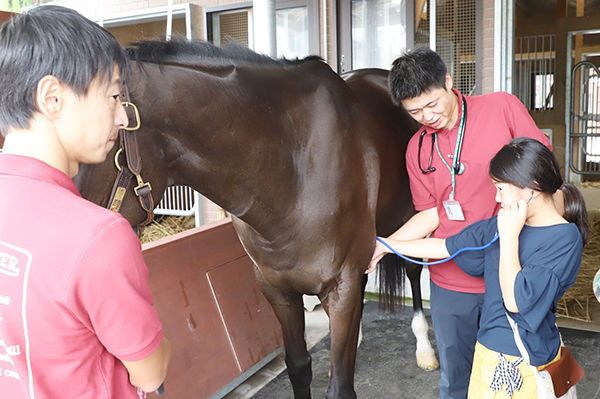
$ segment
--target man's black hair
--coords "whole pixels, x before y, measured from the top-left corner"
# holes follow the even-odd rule
[[[417,97],[423,93],[427,93],[436,88],[445,88],[447,69],[441,57],[434,51],[425,47],[421,47],[406,53],[394,61],[389,76],[389,87],[393,103],[400,107],[403,100]]]
[[[46,5],[34,8],[27,13],[16,16],[0,26],[0,132],[5,135],[10,128],[28,129],[32,115],[36,112],[35,97],[38,83],[44,76],[53,75],[78,95],[85,95],[91,82],[98,76],[102,82],[106,82],[108,87],[113,78],[114,65],[118,65],[122,83],[126,83],[129,77],[129,68],[127,58],[122,47],[108,31],[71,9],[59,6]]]

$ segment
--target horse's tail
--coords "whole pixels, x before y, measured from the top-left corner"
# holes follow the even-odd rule
[[[406,274],[406,261],[394,254],[387,254],[382,258],[378,264],[379,294],[379,305],[380,311],[394,313],[396,309],[396,305],[399,304],[404,308],[404,286]]]

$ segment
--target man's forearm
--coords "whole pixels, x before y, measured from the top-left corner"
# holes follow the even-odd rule
[[[434,231],[439,225],[439,218],[437,212],[437,208],[432,208],[427,210],[421,211],[416,214],[410,219],[400,228],[396,232],[389,236],[390,239],[403,241],[408,240],[413,240],[426,237]]]

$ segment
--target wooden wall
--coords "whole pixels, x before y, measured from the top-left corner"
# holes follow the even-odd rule
[[[281,329],[270,306],[260,291],[254,275],[254,266],[241,245],[229,218],[224,220],[168,237],[143,246],[144,257],[150,272],[149,283],[164,331],[173,348],[172,360],[165,384],[166,395],[160,398],[209,398],[235,380],[245,379],[254,366],[275,353],[283,343]]]

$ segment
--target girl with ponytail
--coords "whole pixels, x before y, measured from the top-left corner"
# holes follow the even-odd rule
[[[443,239],[432,238],[410,241],[382,240],[397,252],[408,256],[428,258],[444,258],[464,247],[481,247],[494,242],[483,250],[461,252],[454,260],[462,270],[475,277],[484,277],[486,289],[469,388],[469,398],[511,397],[515,399],[537,397],[537,382],[530,366],[541,367],[557,361],[561,356],[561,342],[555,315],[557,303],[567,289],[573,285],[580,267],[582,250],[590,234],[584,198],[578,189],[563,181],[556,158],[550,150],[538,141],[530,138],[517,138],[502,148],[490,162],[489,174],[497,190],[496,201],[502,204],[498,216],[472,224],[456,235]],[[523,361],[511,325],[514,321],[529,358],[529,363]],[[378,242],[372,262],[376,262],[391,249]],[[562,191],[564,207],[556,205],[557,191]],[[497,233],[500,239],[494,241]]]

